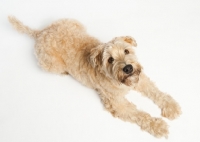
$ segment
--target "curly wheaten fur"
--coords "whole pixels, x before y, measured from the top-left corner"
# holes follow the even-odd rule
[[[135,40],[132,37],[128,36],[117,37],[106,43],[102,43],[97,39],[87,34],[85,29],[82,24],[75,20],[67,19],[58,21],[43,30],[33,30],[26,26],[25,26],[19,21],[13,17],[9,17],[10,23],[19,31],[27,34],[34,38],[36,42],[35,46],[36,56],[42,68],[47,71],[60,74],[69,74],[84,85],[94,89],[97,91],[105,107],[113,116],[129,122],[136,123],[143,130],[157,137],[167,137],[168,133],[168,128],[167,124],[163,119],[152,117],[147,113],[137,109],[134,104],[125,99],[125,95],[132,89],[136,90],[153,101],[161,110],[161,114],[162,116],[172,120],[179,116],[181,112],[179,105],[171,96],[160,91],[150,80],[144,73],[142,67],[138,61],[135,54],[134,49],[137,45]]]

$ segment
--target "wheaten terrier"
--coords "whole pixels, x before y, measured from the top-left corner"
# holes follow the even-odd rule
[[[140,126],[141,129],[157,137],[167,137],[168,133],[168,126],[166,122],[160,118],[156,118],[143,111],[137,109],[134,104],[125,99],[125,95],[132,89],[137,91],[149,98],[161,109],[162,116],[172,120],[179,116],[181,112],[179,105],[171,96],[160,91],[148,77],[144,73],[140,64],[137,59],[133,48],[137,46],[136,42],[132,37],[128,36],[117,37],[107,43],[103,43],[88,34],[82,24],[75,20],[67,19],[58,21],[43,30],[34,30],[24,25],[19,21],[13,17],[9,17],[9,20],[16,29],[21,32],[29,35],[34,38],[36,42],[35,47],[36,55],[40,65],[44,70],[55,73],[62,74],[68,74],[86,86],[95,89],[98,93],[105,107],[113,116],[129,122],[135,123]]]

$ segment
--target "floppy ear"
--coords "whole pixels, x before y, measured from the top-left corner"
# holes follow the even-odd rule
[[[89,58],[90,62],[93,67],[100,66],[102,63],[102,56],[103,50],[102,52],[103,48],[103,45],[100,45],[96,47],[91,49],[90,52]]]
[[[113,43],[117,41],[123,41],[135,47],[137,46],[136,40],[130,36],[120,36],[122,37],[117,37],[112,40],[111,42],[113,42]]]

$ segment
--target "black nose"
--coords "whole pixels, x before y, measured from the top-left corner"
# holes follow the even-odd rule
[[[126,65],[123,69],[123,70],[126,74],[130,74],[133,70],[133,66],[129,64],[130,65]]]

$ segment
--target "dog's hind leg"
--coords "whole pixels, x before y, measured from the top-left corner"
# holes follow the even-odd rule
[[[104,94],[100,94],[101,99],[106,109],[111,112],[114,117],[117,117],[125,121],[129,121],[130,122],[135,123],[140,126],[141,129],[148,132],[156,137],[167,137],[168,133],[168,127],[165,121],[160,118],[155,118],[150,116],[148,113],[138,110],[135,105],[131,103],[123,97],[117,97],[114,95]],[[111,97],[107,98],[109,97],[107,96],[113,96]]]
[[[62,55],[53,48],[52,47],[50,48],[44,48],[44,45],[40,43],[36,43],[35,48],[36,56],[38,60],[39,64],[42,68],[43,69],[50,72],[58,74],[66,74],[64,75],[68,74],[66,67],[66,64],[63,58],[62,59]]]
[[[180,115],[181,114],[181,110],[179,104],[170,96],[169,95],[162,92],[157,88],[154,84],[145,74],[142,73],[141,72],[139,81],[136,87],[134,88],[135,90],[140,92],[145,96],[149,98],[160,108],[162,112],[162,116],[167,117],[169,119],[174,119]]]

